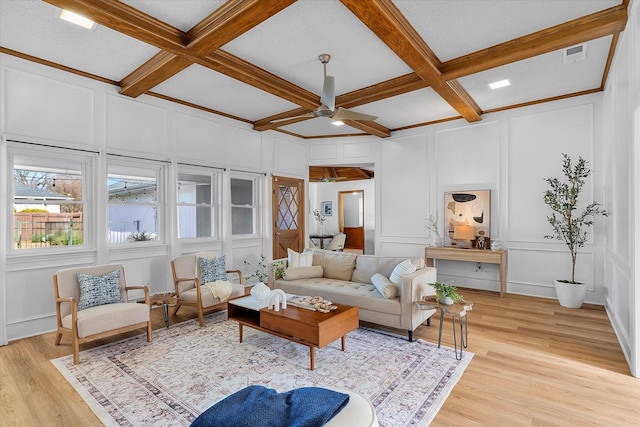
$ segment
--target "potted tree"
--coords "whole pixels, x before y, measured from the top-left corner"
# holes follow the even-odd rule
[[[552,233],[543,237],[564,241],[569,250],[571,258],[571,279],[555,280],[555,286],[559,302],[562,306],[570,308],[581,308],[586,293],[586,285],[575,281],[575,269],[578,250],[582,248],[587,240],[588,230],[593,224],[593,218],[597,215],[608,216],[607,212],[596,202],[591,203],[578,212],[579,198],[586,180],[592,172],[587,166],[587,161],[580,156],[575,164],[567,154],[563,154],[563,168],[564,180],[556,178],[544,178],[549,186],[544,195],[544,202],[551,208],[552,214],[546,218],[552,228]]]

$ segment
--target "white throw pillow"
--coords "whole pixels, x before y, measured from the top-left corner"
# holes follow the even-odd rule
[[[301,253],[294,251],[289,248],[288,251],[288,267],[308,267],[312,266],[313,258],[313,251],[305,251]]]
[[[417,268],[409,259],[407,259],[396,265],[389,278],[391,282],[397,285],[402,285],[402,276],[415,272]]]
[[[378,291],[382,294],[384,298],[388,299],[392,299],[397,297],[399,293],[398,287],[385,276],[379,273],[375,273],[371,278],[371,282]]]

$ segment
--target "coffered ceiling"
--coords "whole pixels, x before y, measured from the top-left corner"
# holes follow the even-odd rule
[[[0,51],[117,85],[122,95],[132,97],[155,96],[250,123],[258,131],[272,129],[305,138],[369,134],[386,137],[397,130],[458,118],[471,122],[479,121],[489,112],[602,90],[620,33],[626,27],[628,0],[284,0],[43,0],[0,0]],[[336,106],[379,117],[374,121],[345,120],[346,126],[336,127],[328,117],[298,117],[319,107],[324,76],[319,54],[331,54],[326,73],[335,76]],[[96,28],[87,30],[57,18],[62,7],[96,21]],[[512,85],[493,90],[487,84],[508,78]],[[581,52],[563,60],[566,48],[581,44]]]

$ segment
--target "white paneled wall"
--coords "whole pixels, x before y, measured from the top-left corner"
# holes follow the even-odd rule
[[[228,268],[243,268],[243,259],[256,259],[261,253],[270,254],[271,248],[271,174],[277,169],[282,176],[306,177],[307,143],[293,137],[254,132],[249,125],[148,96],[132,99],[118,95],[115,87],[9,56],[0,54],[0,113],[1,157],[0,196],[6,201],[12,180],[10,171],[5,169],[7,159],[5,141],[9,139],[45,145],[87,150],[100,153],[94,172],[97,185],[90,190],[98,204],[95,208],[98,236],[96,246],[52,254],[32,253],[11,255],[7,247],[11,237],[12,220],[4,202],[1,217],[6,225],[0,231],[2,245],[0,265],[0,346],[10,340],[41,333],[55,329],[55,308],[53,296],[52,275],[60,268],[99,263],[124,263],[128,283],[147,284],[153,294],[173,289],[169,265],[170,259],[177,255],[207,250],[226,255]],[[228,228],[222,231],[223,240],[207,242],[180,241],[176,238],[174,218],[176,167],[178,162],[222,168],[223,196],[223,226],[230,228],[230,207],[228,197],[229,177],[233,170],[256,172],[262,196],[258,203],[263,207],[258,228],[262,234],[235,239]],[[106,184],[105,169],[107,153],[166,161],[167,182],[163,215],[167,220],[166,241],[158,244],[110,249],[99,232],[106,227],[106,201],[99,195]]]
[[[603,125],[603,152],[606,168],[604,183],[606,199],[605,206],[609,213],[606,223],[606,245],[604,255],[604,303],[633,375],[640,377],[640,251],[637,246],[640,241],[640,44],[640,7],[635,0],[631,5],[627,26],[621,36],[604,94]]]

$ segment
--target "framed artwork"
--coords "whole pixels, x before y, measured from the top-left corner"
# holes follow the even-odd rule
[[[330,201],[326,201],[322,202],[322,213],[325,217],[328,216],[332,216],[332,202]]]
[[[471,190],[467,191],[460,191],[444,192],[444,245],[465,248],[490,249],[490,221],[491,217],[490,206],[490,190]]]

